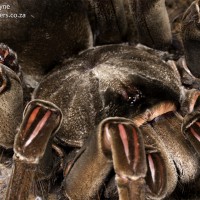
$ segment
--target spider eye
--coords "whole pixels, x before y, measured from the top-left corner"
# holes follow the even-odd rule
[[[136,106],[134,105],[141,101],[142,98],[143,100],[144,96],[141,91],[137,88],[132,86],[133,87],[128,87],[127,86],[126,91],[125,90],[122,94],[123,99],[131,106]]]
[[[0,94],[5,91],[6,87],[7,87],[8,81],[5,71],[1,66],[0,68]]]
[[[133,106],[143,98],[145,97],[140,93],[138,93],[134,95],[128,97],[128,102],[130,106]]]

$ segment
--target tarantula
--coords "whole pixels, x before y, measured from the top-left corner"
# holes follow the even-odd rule
[[[122,1],[118,0],[98,1],[58,1],[29,1],[19,0],[15,3],[9,1],[12,9],[17,13],[25,13],[26,19],[14,20],[6,19],[0,21],[2,42],[6,43],[17,51],[19,56],[19,61],[24,73],[20,69],[15,52],[6,45],[0,44],[0,72],[1,78],[0,97],[1,115],[0,119],[2,123],[0,134],[1,138],[0,144],[3,148],[8,149],[13,147],[14,151],[12,172],[5,197],[5,199],[28,199],[32,182],[51,180],[58,173],[63,172],[62,188],[60,194],[54,199],[117,199],[153,199],[163,199],[171,195],[177,186],[178,181],[182,183],[187,183],[198,179],[199,174],[200,108],[200,85],[198,65],[199,39],[199,1],[193,2],[183,16],[182,29],[182,36],[185,53],[185,58],[180,58],[178,62],[170,60],[171,55],[154,49],[168,49],[172,42],[172,36],[165,1],[161,0]],[[31,87],[35,87],[31,100],[24,109],[24,116],[22,113],[24,100],[23,91],[30,93]],[[152,48],[139,45],[133,45],[135,33],[136,26],[140,42]],[[65,60],[60,65],[60,60],[65,57],[72,57]],[[129,41],[129,44],[115,44]],[[97,44],[103,45],[98,47],[91,47]],[[41,79],[42,74],[49,74]],[[16,130],[21,123],[17,135]],[[8,16],[11,11],[6,9]],[[34,78],[29,74],[34,74]]]

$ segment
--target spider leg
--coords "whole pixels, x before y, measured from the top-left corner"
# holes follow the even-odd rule
[[[199,62],[200,42],[200,28],[199,24],[200,14],[199,9],[200,11],[200,4],[199,0],[195,0],[187,10],[184,15],[182,21],[182,39],[184,47],[185,55],[186,62],[188,67],[191,72],[195,77],[200,78],[199,67]]]
[[[153,48],[162,49],[167,49],[171,43],[172,41],[171,27],[170,26],[168,14],[165,5],[165,0],[141,0],[139,1],[133,1],[133,7],[135,19],[139,37],[139,40],[141,43]]]
[[[145,182],[144,177],[145,179],[147,169],[146,166],[145,152],[142,134],[140,133],[139,129],[128,121],[116,123],[115,121],[109,121],[105,126],[103,131],[105,143],[106,148],[110,148],[112,155],[114,170],[116,174],[115,177],[118,189],[119,199],[145,199]]]
[[[39,167],[41,158],[47,156],[48,147],[51,142],[52,137],[58,129],[62,120],[62,116],[61,112],[54,104],[44,101],[39,100],[35,100],[30,102],[26,108],[22,124],[18,133],[16,136],[14,146],[14,164],[9,184],[7,189],[6,200],[24,200],[28,198],[29,193],[35,174]],[[49,158],[49,162],[47,162],[45,167],[42,169],[41,176],[48,171],[49,165],[51,166],[51,158]]]

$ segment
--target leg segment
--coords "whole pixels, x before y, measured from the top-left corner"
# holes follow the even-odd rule
[[[15,140],[14,149],[14,164],[6,196],[6,200],[24,200],[28,198],[30,188],[41,158],[46,154],[48,146],[49,140],[55,133],[58,129],[62,120],[62,115],[59,109],[54,105],[48,102],[36,100],[29,103],[25,110],[25,113],[23,121],[21,125],[20,130],[16,136]],[[49,166],[46,166],[41,174],[42,175]],[[50,164],[51,166],[51,158],[49,158]]]
[[[171,44],[172,38],[170,25],[168,16],[167,11],[165,5],[165,0],[133,0],[134,4],[133,10],[135,11],[135,18],[139,36],[139,39],[141,43],[151,47],[154,48],[162,49],[166,49]]]
[[[200,48],[200,26],[199,21],[200,17],[199,13],[200,9],[200,2],[199,0],[195,0],[197,1],[194,1],[184,14],[182,24],[182,38],[184,46],[185,52],[185,56],[188,68],[189,68],[191,72],[195,77],[200,78],[199,62]]]
[[[87,13],[88,11],[90,22],[94,36],[95,44],[99,45],[100,44],[106,44],[119,43],[122,41],[126,34],[127,25],[124,7],[123,2],[122,0],[109,0],[105,1],[97,0],[88,0],[86,1],[85,1],[88,8]]]
[[[143,140],[142,136],[139,130],[133,125],[129,122],[130,123],[118,123],[112,122],[105,125],[104,131],[105,143],[107,148],[111,150],[114,168],[116,175],[116,182],[118,187],[119,199],[145,199],[145,183],[144,179],[146,175],[146,163],[144,147]]]

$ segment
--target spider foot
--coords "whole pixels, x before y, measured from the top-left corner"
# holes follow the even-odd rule
[[[40,171],[40,177],[43,177],[46,172],[49,172],[49,168],[51,169],[52,162],[50,157],[48,157],[50,153],[48,149],[51,149],[51,139],[59,127],[62,120],[62,115],[60,111],[54,104],[44,101],[39,100],[35,100],[30,102],[26,108],[24,113],[24,117],[19,131],[15,138],[14,149],[14,165],[12,171],[12,173],[7,191],[6,200],[17,199],[17,200],[24,199],[24,200],[28,198],[30,188],[36,172],[36,169]],[[41,160],[50,161],[46,162],[51,166],[44,165],[44,163],[41,167]]]
[[[119,199],[145,199],[145,181],[144,179],[146,175],[147,167],[145,155],[145,151],[144,146],[142,134],[136,126],[128,120],[118,119],[108,119],[103,126],[104,144],[105,151],[108,150],[112,155],[113,164],[116,175],[116,181],[118,188]]]

